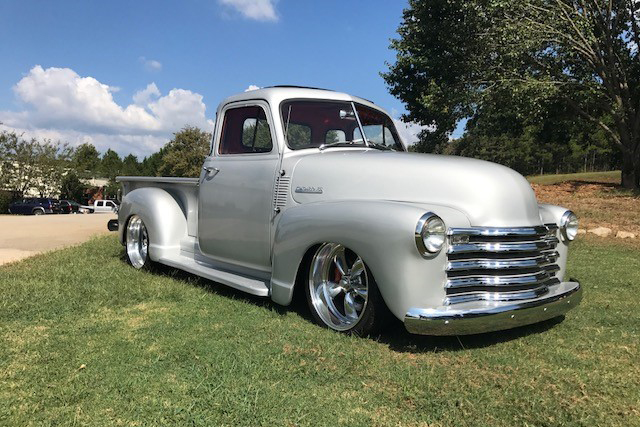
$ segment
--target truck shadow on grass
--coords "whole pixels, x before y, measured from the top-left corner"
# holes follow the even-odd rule
[[[411,334],[405,330],[402,324],[399,320],[392,334],[388,332],[378,337],[377,341],[387,344],[391,350],[403,353],[418,353],[452,351],[456,351],[489,347],[500,343],[512,341],[531,335],[542,333],[554,327],[565,319],[561,316],[531,325],[523,326],[507,330],[479,334],[460,336],[426,336]]]
[[[362,337],[388,346],[390,350],[402,353],[430,353],[448,351],[460,351],[488,347],[501,343],[519,339],[530,335],[542,333],[554,327],[565,319],[563,315],[559,317],[531,325],[523,326],[503,331],[463,336],[425,336],[412,334],[406,331],[402,322],[391,315],[390,321],[386,328],[378,335],[374,336]],[[290,306],[282,306],[272,302],[269,298],[254,296],[224,285],[175,268],[156,264],[153,269],[152,274],[161,275],[182,282],[186,285],[201,288],[210,293],[263,308],[281,315],[292,312],[309,322],[314,323],[312,316],[303,293],[297,291]],[[122,262],[126,262],[125,255],[121,255]]]

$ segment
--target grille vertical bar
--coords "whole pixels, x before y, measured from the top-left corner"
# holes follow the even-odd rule
[[[560,268],[557,263],[559,255],[555,248],[559,242],[557,235],[558,227],[554,224],[547,224],[543,226],[508,228],[453,228],[448,231],[448,244],[446,269],[447,279],[445,285],[446,294],[445,305],[471,301],[509,301],[535,298],[548,292],[548,287],[559,282],[556,273]]]

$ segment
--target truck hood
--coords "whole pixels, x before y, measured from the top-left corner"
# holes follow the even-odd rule
[[[395,201],[446,206],[457,209],[466,215],[473,226],[515,227],[541,224],[538,205],[533,190],[524,177],[511,169],[497,164],[463,157],[386,151],[349,149],[337,151],[326,151],[301,158],[293,169],[291,190],[295,201],[299,203],[358,199]]]

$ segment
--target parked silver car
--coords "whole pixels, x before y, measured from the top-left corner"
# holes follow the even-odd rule
[[[218,108],[212,147],[199,178],[117,177],[124,190],[118,221],[120,238],[132,266],[142,269],[154,262],[170,265],[287,306],[296,292],[304,292],[316,322],[335,330],[367,335],[380,327],[388,311],[402,321],[411,333],[436,335],[469,334],[510,328],[560,316],[579,303],[582,289],[576,280],[564,280],[568,246],[577,234],[577,219],[573,213],[562,207],[538,204],[529,183],[510,168],[479,160],[407,152],[389,115],[370,101],[342,93],[308,88],[276,87],[247,92],[224,100]]]

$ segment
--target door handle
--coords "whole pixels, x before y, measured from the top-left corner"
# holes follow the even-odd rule
[[[213,173],[214,177],[220,170],[220,169],[215,167],[203,166],[203,170],[204,170],[206,175],[209,175]]]

